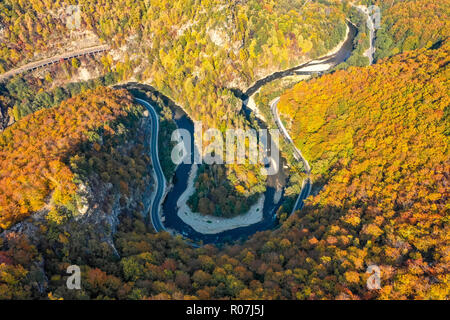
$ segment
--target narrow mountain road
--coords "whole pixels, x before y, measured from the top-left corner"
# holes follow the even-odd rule
[[[311,169],[309,164],[307,160],[303,156],[301,152],[295,145],[293,141],[285,127],[279,117],[277,106],[280,100],[280,96],[270,102],[270,108],[275,121],[278,128],[281,132],[285,139],[293,146],[294,150],[293,154],[295,159],[302,162],[304,166],[307,176],[303,182],[301,191],[299,195],[293,208],[292,213],[303,208],[304,200],[310,195],[311,189],[311,181],[310,177]]]
[[[150,144],[150,148],[152,164],[157,180],[157,188],[155,196],[152,203],[150,207],[150,216],[152,224],[156,232],[164,231],[166,230],[164,226],[161,221],[159,213],[161,205],[165,191],[166,186],[166,182],[159,159],[158,145],[159,127],[159,121],[158,116],[154,108],[146,101],[135,97],[136,102],[137,102],[143,106],[148,110],[151,117],[152,127],[152,131]]]
[[[25,65],[8,71],[0,75],[0,81],[2,81],[19,74],[26,72],[31,71],[53,64],[60,62],[62,60],[68,60],[70,59],[88,55],[93,55],[110,50],[108,45],[100,45],[98,46],[92,47],[63,54],[54,56],[50,58],[44,59],[34,62],[29,63]]]

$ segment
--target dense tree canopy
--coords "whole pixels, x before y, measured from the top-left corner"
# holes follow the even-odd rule
[[[66,87],[38,97],[18,78],[11,81],[0,102],[20,98],[19,121],[0,134],[0,228],[7,228],[40,210],[47,215],[31,232],[5,230],[0,235],[0,299],[193,299],[450,299],[449,223],[449,62],[448,21],[448,1],[414,0],[406,1],[382,0],[383,30],[378,33],[378,58],[389,57],[368,68],[353,67],[297,84],[282,95],[278,108],[296,144],[312,165],[313,192],[304,208],[287,219],[275,230],[257,233],[244,243],[194,248],[180,238],[164,232],[156,234],[146,229],[143,205],[127,210],[135,189],[148,187],[149,160],[143,136],[137,129],[142,118],[142,108],[133,104],[127,92],[103,88],[94,91],[74,88],[74,97],[60,103],[71,95]],[[302,10],[303,1],[143,1],[81,0],[84,26],[91,29],[115,48],[127,48],[137,54],[115,62],[111,55],[101,59],[106,69],[116,71],[120,79],[128,79],[135,67],[142,66],[140,75],[186,108],[193,117],[220,128],[249,125],[237,112],[240,103],[228,88],[244,87],[265,73],[293,65],[305,58],[319,55],[337,44],[345,29],[339,1],[314,1]],[[0,65],[7,70],[23,58],[31,59],[33,42],[38,52],[47,49],[56,18],[48,17],[65,3],[44,0],[24,1],[7,0],[0,3],[0,37],[7,40],[0,45]],[[94,204],[111,214],[112,203],[119,203],[121,215],[113,241],[108,240],[95,224],[82,224],[74,217],[79,211],[79,187],[107,185],[113,189]],[[226,183],[215,183],[207,176],[228,176],[222,167],[202,167],[197,184],[205,213],[217,213],[212,201],[222,202],[225,209],[233,198]],[[67,266],[75,263],[82,268],[82,290],[67,290]],[[373,263],[381,267],[381,290],[367,291],[367,267]],[[240,168],[233,168],[249,182],[236,181],[242,188],[261,185]],[[262,90],[256,104],[267,104],[274,96]],[[166,120],[170,119],[169,110],[161,108]],[[159,138],[169,140],[166,131]],[[264,115],[271,116],[267,106]]]

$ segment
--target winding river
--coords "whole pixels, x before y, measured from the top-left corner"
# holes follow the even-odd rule
[[[196,231],[182,220],[178,215],[178,207],[177,203],[180,197],[186,190],[188,185],[188,181],[192,165],[188,164],[180,164],[177,168],[173,179],[173,183],[163,200],[162,207],[162,220],[164,225],[164,229],[171,230],[175,233],[180,234],[196,243],[200,242],[204,244],[211,243],[215,244],[234,241],[241,239],[246,239],[251,235],[257,232],[272,229],[278,225],[276,214],[284,199],[284,190],[280,199],[273,199],[276,192],[275,185],[277,181],[282,180],[285,173],[281,169],[285,163],[285,159],[280,159],[280,169],[278,174],[269,177],[265,193],[263,212],[263,218],[260,222],[244,227],[237,228],[215,234],[204,234]],[[301,71],[305,68],[320,64],[325,64],[330,65],[329,69],[347,60],[351,54],[354,47],[353,42],[357,32],[356,27],[348,22],[349,31],[346,40],[338,51],[334,54],[311,61],[290,69],[274,73],[256,82],[243,93],[237,93],[243,102],[242,111],[247,118],[253,112],[247,105],[248,98],[254,94],[263,86],[272,81],[293,75],[302,74],[309,75],[319,73],[316,71]],[[187,129],[193,138],[194,127],[193,122],[183,110],[179,107],[173,106],[174,120],[178,128]],[[305,185],[296,204],[300,209],[304,199],[308,196],[309,192],[305,194]],[[266,125],[260,120],[260,125],[263,129]],[[310,190],[310,185],[306,187]]]

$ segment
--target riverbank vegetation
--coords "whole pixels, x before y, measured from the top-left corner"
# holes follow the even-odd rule
[[[356,26],[357,30],[357,34],[353,41],[353,50],[349,58],[345,62],[341,63],[334,68],[334,70],[339,70],[348,68],[350,66],[356,66],[361,67],[370,65],[370,60],[365,54],[366,50],[370,48],[370,31],[367,25],[367,16],[359,10],[353,6],[349,6],[347,14],[349,20]]]

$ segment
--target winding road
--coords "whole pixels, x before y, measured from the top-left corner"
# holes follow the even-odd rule
[[[158,116],[153,106],[146,101],[135,97],[136,102],[137,102],[143,106],[148,110],[151,117],[152,127],[152,131],[150,145],[150,151],[152,163],[157,180],[156,187],[157,187],[155,196],[150,207],[150,212],[149,216],[152,224],[156,232],[164,231],[166,230],[164,226],[161,221],[159,213],[161,205],[165,191],[166,186],[166,182],[159,159],[158,145],[159,127],[159,121]]]

